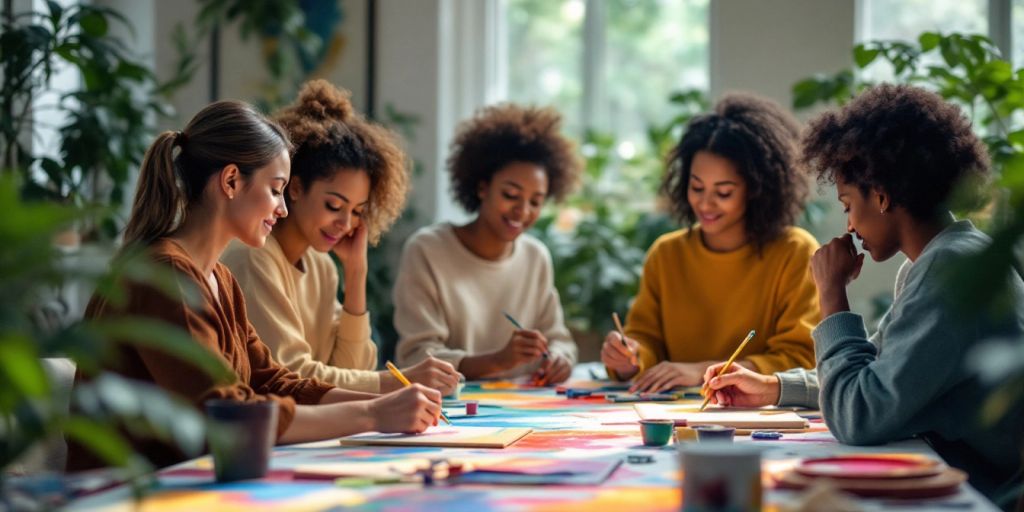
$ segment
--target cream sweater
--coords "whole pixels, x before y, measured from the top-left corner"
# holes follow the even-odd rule
[[[222,262],[228,266],[243,290],[249,319],[278,362],[303,377],[314,378],[345,389],[376,393],[380,391],[380,376],[373,370],[377,363],[377,348],[371,337],[369,313],[357,316],[346,313],[336,298],[339,281],[337,269],[328,255],[309,249],[300,258],[301,270],[287,261],[280,245],[273,236],[269,236],[263,248],[251,248],[235,240],[222,256]]]
[[[406,243],[394,288],[395,326],[400,336],[396,358],[403,365],[415,364],[430,355],[451,362],[457,369],[463,357],[496,351],[506,345],[515,328],[503,315],[504,310],[517,319],[525,328],[538,330],[548,339],[550,352],[565,357],[572,363],[576,362],[577,349],[564,322],[558,293],[553,283],[553,268],[549,252],[543,244],[529,235],[522,235],[516,241],[511,255],[501,261],[490,261],[477,257],[459,241],[452,225],[446,223],[422,228]],[[540,365],[538,360],[504,372],[498,377],[510,377],[530,374]]]

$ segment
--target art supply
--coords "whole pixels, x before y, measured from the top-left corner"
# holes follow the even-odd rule
[[[640,427],[644,446],[665,446],[671,438],[675,426],[673,421],[669,420],[640,420]]]
[[[755,431],[750,434],[751,438],[755,440],[780,440],[783,436],[780,432],[774,431]]]
[[[593,395],[593,392],[589,390],[583,390],[569,389],[564,393],[568,399],[573,399],[589,397]]]
[[[636,403],[633,407],[641,419],[662,419],[685,420],[688,426],[707,425],[721,425],[741,429],[764,430],[773,430],[777,431],[806,429],[809,425],[808,421],[791,411],[783,411],[775,409],[747,409],[715,408],[700,413],[695,405],[648,403]]]
[[[649,402],[657,402],[676,401],[680,399],[679,395],[667,393],[650,393],[642,392],[640,393],[612,393],[605,395],[605,399],[609,402],[616,403]]]
[[[386,366],[392,375],[405,387],[411,386],[411,383],[393,363],[387,360]],[[440,413],[440,417],[446,424],[451,425],[451,421],[449,419],[442,410]]]
[[[811,477],[854,478],[869,479],[900,478],[912,478],[937,475],[948,467],[941,461],[917,454],[852,454],[830,457],[805,459],[794,469],[798,474]]]
[[[557,394],[567,394],[569,390],[584,391],[589,391],[593,393],[604,394],[615,392],[627,392],[631,386],[629,382],[618,383],[620,382],[597,381],[574,381],[562,385],[556,386],[555,390]]]
[[[716,444],[690,444],[681,449],[683,472],[683,511],[762,510],[762,501],[761,450],[748,445]]]
[[[543,369],[540,369],[532,381],[532,384],[539,387],[544,385],[544,379],[545,373]],[[516,319],[507,312],[503,311],[503,315],[518,329],[523,330],[524,328]],[[542,359],[547,359],[551,356],[546,349],[542,355]]]
[[[209,424],[207,432],[209,446],[213,457],[215,477],[218,482],[227,482],[264,477],[267,471],[277,432],[278,406],[273,401],[253,402],[215,399],[206,401],[204,405]]]
[[[745,347],[748,342],[755,336],[755,331],[751,330],[724,365],[720,369],[716,377],[722,376],[728,369]],[[700,408],[700,411],[704,411],[710,401],[711,396],[710,391],[706,390],[705,393],[706,396]]]
[[[702,443],[710,442],[719,443],[732,443],[734,439],[736,429],[732,427],[727,427],[719,425],[700,425],[691,427],[697,433],[698,441]]]
[[[654,462],[654,457],[650,455],[628,454],[626,460],[629,464],[649,464]]]
[[[478,411],[478,401],[473,400],[471,401],[466,401],[465,406],[467,416],[468,415],[477,415]]]
[[[340,445],[347,446],[377,445],[384,446],[416,446],[470,448],[504,448],[514,443],[532,432],[531,428],[515,427],[487,427],[453,426],[451,427],[434,427],[420,434],[386,433],[372,432],[348,436],[340,439]]]
[[[956,494],[967,479],[966,473],[957,469],[947,467],[939,474],[921,477],[872,479],[868,478],[837,478],[805,476],[794,470],[785,472],[775,480],[778,488],[799,490],[804,489],[823,481],[840,491],[864,497],[882,497],[906,499],[915,499],[936,498]]]
[[[617,312],[613,312],[612,316],[616,329],[620,336],[620,341],[623,347],[624,347],[631,353],[630,359],[630,363],[637,367],[636,354],[630,350],[626,340],[623,327],[618,316]]]
[[[334,480],[334,484],[339,487],[356,488],[369,487],[375,485],[380,485],[404,483],[412,483],[416,481],[407,477],[397,476],[390,477],[379,477],[375,478],[367,477],[342,477]]]
[[[449,484],[534,485],[599,485],[605,481],[622,462],[621,456],[582,460],[564,460],[548,458],[520,458],[510,459],[495,463],[478,465],[476,469],[448,479]]]
[[[697,441],[697,431],[690,427],[686,426],[677,426],[675,430],[676,442],[678,443],[692,441]]]

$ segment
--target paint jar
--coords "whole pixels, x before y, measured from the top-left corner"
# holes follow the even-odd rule
[[[675,423],[671,420],[653,420],[641,420],[640,422],[642,439],[645,446],[662,446],[666,445],[672,436]]]
[[[697,441],[697,431],[689,427],[683,426],[681,427],[676,427],[675,431],[676,437],[676,442],[686,442]]]
[[[691,428],[696,431],[699,442],[704,443],[710,442],[727,443],[733,443],[735,432],[735,428],[718,425],[698,425]]]
[[[683,511],[756,511],[762,509],[761,450],[746,444],[732,444],[718,443],[680,445],[683,471]]]
[[[476,415],[478,412],[478,401],[473,400],[467,401],[465,403],[466,415]]]
[[[252,402],[244,402],[218,399],[204,402],[208,425],[207,430],[208,443],[213,457],[216,480],[220,482],[259,478],[266,474],[277,431],[278,405],[274,401]]]

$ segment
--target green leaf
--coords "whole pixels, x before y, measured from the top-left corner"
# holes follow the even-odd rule
[[[867,48],[863,45],[857,45],[854,49],[854,60],[858,67],[863,69],[873,62],[880,53],[880,50],[876,49]]]
[[[49,389],[49,383],[39,360],[39,355],[30,339],[17,335],[6,335],[0,338],[0,380],[4,385],[15,389],[25,397],[42,397],[47,396]]]
[[[917,38],[923,52],[931,51],[938,46],[942,38],[940,34],[933,32],[924,32]]]
[[[66,437],[77,441],[107,463],[114,466],[127,466],[133,452],[132,448],[112,426],[82,417],[72,417],[64,421],[61,428]]]
[[[79,24],[86,35],[96,38],[104,37],[107,33],[108,29],[108,23],[106,17],[102,14],[93,10],[83,14],[79,20]]]

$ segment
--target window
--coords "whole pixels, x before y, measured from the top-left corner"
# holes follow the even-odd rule
[[[674,91],[691,88],[706,90],[708,85],[708,0],[507,0],[502,4],[507,34],[507,95],[509,100],[522,103],[554,106],[563,114],[568,132],[580,140],[588,128],[614,135],[618,141],[618,151],[621,157],[628,158],[646,143],[646,129],[652,123],[665,123],[672,112],[667,108],[669,95]]]

